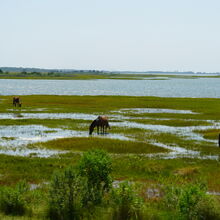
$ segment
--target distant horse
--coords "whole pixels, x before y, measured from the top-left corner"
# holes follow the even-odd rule
[[[16,106],[21,107],[22,104],[21,101],[20,97],[13,97],[13,106],[16,107]]]
[[[106,133],[107,128],[111,129],[110,128],[108,121],[108,118],[105,116],[98,116],[91,124],[89,128],[89,134],[91,135],[94,130],[95,127],[97,127],[97,134],[99,134],[99,127],[101,127],[101,133],[104,134]]]

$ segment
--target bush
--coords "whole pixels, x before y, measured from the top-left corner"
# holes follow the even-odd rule
[[[87,181],[87,191],[84,198],[84,205],[92,204],[96,205],[101,203],[104,193],[109,191],[111,189],[112,185],[112,179],[110,175],[112,171],[112,163],[110,158],[107,154],[107,153],[101,150],[92,150],[83,154],[83,156],[79,163],[79,173],[82,177],[86,177]]]
[[[112,192],[112,198],[114,211],[113,212],[113,219],[117,220],[121,220],[121,219],[125,220],[130,219],[143,219],[141,212],[142,207],[143,204],[141,199],[135,192],[132,186],[132,185],[127,182],[124,182],[120,184],[119,188],[114,189]]]
[[[86,192],[85,187],[84,180],[77,175],[76,171],[72,168],[68,168],[61,173],[58,172],[54,173],[51,184],[49,194],[49,217],[54,220],[56,219],[59,220],[79,219],[82,215],[82,206],[83,192]]]
[[[176,210],[177,208],[177,206],[179,199],[182,189],[183,188],[171,185],[171,186],[169,185],[165,187],[164,192],[165,190],[165,195],[163,201],[165,207],[171,210]]]
[[[14,188],[10,187],[4,187],[0,188],[0,209],[4,214],[9,215],[24,215],[27,210],[27,205],[24,196],[24,194],[30,189],[25,181],[20,181]]]
[[[177,207],[179,212],[181,213],[179,214],[187,219],[194,219],[198,218],[200,213],[199,214],[198,204],[203,200],[205,200],[206,194],[206,193],[205,189],[198,185],[193,185],[189,184],[191,185],[187,185],[181,192],[178,203]]]
[[[216,207],[216,203],[213,197],[209,195],[206,194],[206,186],[203,184],[188,184],[188,185],[180,187],[168,187],[166,190],[165,203],[166,207],[172,209],[177,212],[181,219],[220,219],[220,215],[219,212]]]

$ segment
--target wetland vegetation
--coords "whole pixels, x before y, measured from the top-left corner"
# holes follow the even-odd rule
[[[128,219],[209,219],[220,219],[218,211],[220,204],[219,194],[220,190],[220,149],[218,145],[218,135],[220,131],[220,99],[214,98],[178,98],[107,96],[66,96],[32,95],[22,97],[23,108],[12,108],[12,96],[0,96],[0,173],[1,195],[13,195],[18,198],[20,210],[23,216],[12,217],[6,214],[16,215],[20,213],[6,213],[2,207],[1,219],[49,219],[48,210],[49,204],[53,204],[59,201],[59,193],[54,186],[58,184],[60,188],[65,187],[60,183],[64,178],[67,182],[69,177],[79,172],[79,166],[85,166],[91,158],[96,157],[86,153],[96,149],[105,150],[109,167],[108,172],[112,180],[112,189],[105,191],[94,185],[99,201],[96,205],[90,201],[87,216],[77,216],[86,219],[90,218],[89,213],[95,213],[94,219],[119,219],[123,216]],[[109,134],[88,136],[88,128],[90,124],[98,115],[108,115],[111,128]],[[82,175],[79,180],[77,175],[69,188],[74,191],[84,186],[86,191],[86,175]],[[83,202],[76,204],[78,214],[87,207],[83,205],[85,201],[85,195],[77,195],[78,200]],[[51,201],[49,195],[54,189],[58,197]],[[193,207],[188,207],[184,204],[187,199],[192,203]],[[4,207],[11,202],[2,199]],[[82,181],[84,185],[79,187],[78,181]],[[100,160],[100,167],[104,162]],[[117,205],[115,214],[113,211]],[[88,191],[89,195],[94,192]],[[20,182],[26,180],[25,184]],[[25,206],[25,211],[21,208]],[[126,215],[131,212],[131,216]]]
[[[181,79],[185,79],[208,78],[220,78],[219,73],[210,74],[200,73],[184,73],[180,74],[176,73],[177,74],[166,72],[153,72],[139,73],[133,74],[127,73],[100,71],[93,70],[87,71],[67,71],[67,72],[60,70],[52,70],[48,71],[33,69],[27,70],[23,69],[12,71],[8,71],[11,70],[6,68],[3,72],[0,68],[0,79],[49,79],[72,80],[83,80],[106,79],[119,79],[123,80],[127,79],[134,80],[141,80],[145,79],[154,80],[166,80],[174,78]]]

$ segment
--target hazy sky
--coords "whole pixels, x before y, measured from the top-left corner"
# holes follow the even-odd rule
[[[175,70],[184,71],[188,70],[197,71],[215,72],[220,71],[220,0],[0,0],[0,66],[59,68],[121,70]]]

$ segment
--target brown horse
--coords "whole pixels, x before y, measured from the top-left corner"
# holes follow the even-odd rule
[[[108,118],[105,116],[98,116],[91,124],[89,128],[89,134],[91,135],[94,130],[95,127],[97,127],[97,134],[99,134],[99,127],[101,127],[101,133],[104,134],[106,133],[108,127],[110,129],[109,123],[108,122]]]
[[[13,97],[13,106],[16,107],[16,106],[21,107],[22,104],[21,101],[20,97]]]

